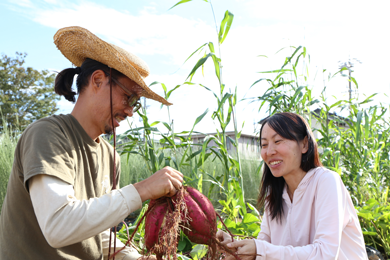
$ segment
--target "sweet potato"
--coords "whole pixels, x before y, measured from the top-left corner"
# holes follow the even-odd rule
[[[126,245],[130,244],[143,218],[145,218],[145,244],[149,254],[156,254],[157,260],[162,260],[164,255],[167,260],[177,260],[176,254],[180,230],[182,230],[193,243],[209,245],[208,259],[216,259],[216,251],[217,245],[224,252],[234,256],[238,260],[240,260],[239,256],[224,245],[220,243],[216,237],[217,227],[216,214],[220,217],[215,211],[212,204],[207,197],[192,187],[183,187],[178,191],[176,195],[170,198],[166,197],[150,201],[148,209],[137,226],[133,234],[128,240]],[[124,249],[117,251],[114,255]],[[232,237],[233,240],[233,235],[229,232]]]
[[[145,241],[147,249],[155,253],[159,259],[161,254],[165,255],[169,258],[171,257],[159,249],[168,246],[172,247],[173,245],[164,243],[164,237],[169,233],[179,235],[180,230],[174,231],[168,231],[173,228],[167,225],[173,216],[172,214],[175,210],[181,214],[175,217],[180,219],[179,226],[191,241],[198,244],[205,244],[210,246],[209,254],[212,258],[215,254],[216,250],[215,238],[217,229],[216,214],[212,204],[207,197],[192,187],[185,187],[182,191],[177,193],[174,197],[155,200],[151,200],[149,205],[150,211],[146,217],[145,226]],[[176,209],[181,207],[178,205],[182,206],[180,210]],[[176,249],[178,245],[174,245]],[[176,258],[175,253],[173,258]],[[172,203],[169,203],[170,199]]]

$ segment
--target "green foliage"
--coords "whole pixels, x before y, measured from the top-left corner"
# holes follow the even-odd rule
[[[260,72],[263,74],[276,74],[275,78],[261,78],[253,83],[251,87],[253,87],[263,81],[267,82],[269,84],[269,88],[264,91],[264,94],[256,98],[259,103],[259,110],[266,108],[269,115],[279,112],[287,111],[303,115],[310,115],[311,107],[320,101],[312,96],[312,91],[309,87],[307,81],[308,77],[304,76],[302,81],[302,75],[297,74],[298,67],[303,65],[299,63],[308,56],[305,47],[299,46],[298,48],[291,46],[294,51],[291,56],[286,57],[284,62],[280,69]],[[310,60],[306,59],[306,70],[309,62]]]
[[[58,110],[56,102],[59,99],[54,92],[54,80],[55,76],[46,70],[40,72],[30,67],[23,67],[25,60],[26,54],[16,53],[16,57],[12,58],[5,55],[2,56],[0,62],[0,105],[3,117],[0,116],[0,132],[3,132],[4,121],[9,129],[18,130],[22,131],[32,122],[39,119],[53,114]]]
[[[390,185],[390,143],[390,137],[389,122],[385,116],[386,108],[381,106],[371,106],[367,108],[359,108],[359,104],[350,104],[350,112],[348,118],[342,118],[333,116],[329,121],[326,116],[326,108],[321,110],[321,129],[319,129],[323,137],[319,139],[320,146],[325,147],[322,157],[324,165],[340,173],[343,181],[349,190],[356,203],[361,205],[366,201],[371,198],[382,201],[382,190]]]
[[[12,167],[14,155],[14,151],[16,147],[17,142],[17,138],[11,129],[8,129],[4,120],[3,119],[4,128],[4,132],[0,134],[0,211],[2,206],[6,193],[9,177]]]
[[[385,257],[387,260],[389,255],[390,249],[390,206],[387,202],[379,202],[374,199],[369,199],[364,206],[360,207],[356,207],[362,228],[365,241],[366,244],[372,246],[385,253]],[[385,191],[386,197],[385,201],[387,201],[388,186]]]

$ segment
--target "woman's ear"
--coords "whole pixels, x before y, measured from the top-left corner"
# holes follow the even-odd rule
[[[309,143],[308,140],[308,136],[304,136],[306,137],[302,140],[301,144],[302,150],[302,154],[305,154],[308,150]]]

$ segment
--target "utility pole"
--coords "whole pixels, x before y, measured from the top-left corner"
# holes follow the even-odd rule
[[[348,70],[348,75],[345,75],[342,70],[341,73],[341,75],[345,77],[348,76],[348,81],[349,85],[348,89],[349,95],[349,99],[350,103],[352,99],[352,94],[351,73],[353,72],[352,68],[354,67],[356,62],[361,63],[359,64],[363,63],[355,58],[351,59],[349,57],[348,61],[344,62],[339,61],[339,70],[346,69]]]

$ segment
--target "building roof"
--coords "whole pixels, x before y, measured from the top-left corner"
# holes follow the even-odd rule
[[[204,138],[211,135],[213,136],[217,135],[217,132],[213,132],[215,133],[196,133],[191,135],[192,139],[197,138]],[[254,135],[250,134],[242,133],[240,137],[241,137],[257,138],[258,140],[259,136],[258,135]],[[235,136],[235,132],[233,131],[228,131],[224,133],[228,136]],[[176,137],[180,137],[179,136],[187,137],[189,135],[180,135]]]

